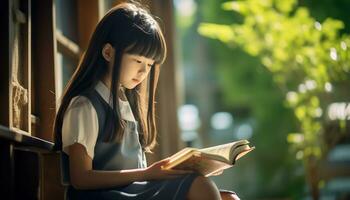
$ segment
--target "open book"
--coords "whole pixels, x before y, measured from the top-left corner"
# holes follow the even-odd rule
[[[178,152],[170,157],[170,161],[165,165],[164,164],[163,169],[171,169],[192,170],[202,175],[207,176],[213,175],[218,172],[225,169],[232,167],[238,159],[254,149],[256,147],[250,147],[248,140],[240,140],[233,142],[229,143],[211,147],[202,149],[192,148],[187,147]]]

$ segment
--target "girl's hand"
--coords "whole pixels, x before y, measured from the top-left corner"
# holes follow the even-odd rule
[[[164,169],[161,167],[170,161],[170,158],[165,158],[167,159],[164,159],[154,163],[145,169],[144,174],[145,172],[144,176],[145,180],[153,180],[166,179],[179,177],[179,176],[191,173],[193,173],[193,171],[185,170],[180,170]]]

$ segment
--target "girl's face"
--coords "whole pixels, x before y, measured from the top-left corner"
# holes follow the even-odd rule
[[[153,66],[155,61],[153,59],[147,58],[146,57],[132,54],[124,53],[122,57],[121,63],[120,80],[120,84],[124,87],[128,89],[132,89],[134,88],[145,79]]]

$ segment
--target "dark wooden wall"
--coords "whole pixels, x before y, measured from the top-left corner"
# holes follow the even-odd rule
[[[77,64],[81,55],[87,47],[91,35],[98,21],[110,5],[114,5],[122,1],[102,0],[80,0],[64,1],[73,4],[72,20],[76,20],[76,25],[73,29],[77,40],[71,38],[57,30],[57,21],[58,3],[62,3],[61,0],[5,0],[0,2],[0,25],[2,29],[0,33],[0,195],[0,199],[63,199],[64,189],[61,185],[58,153],[52,152],[53,142],[53,123],[60,91],[58,89],[60,84],[64,84],[58,75],[61,67],[58,61],[58,53]],[[154,1],[145,1],[155,15],[162,19],[161,26],[167,41],[168,51],[167,61],[162,67],[157,96],[158,107],[157,111],[159,130],[159,145],[153,155],[148,155],[149,164],[176,152],[184,144],[180,143],[176,111],[179,100],[177,93],[176,63],[174,57],[173,44],[174,32],[173,25],[172,1],[156,0]],[[74,71],[76,65],[67,71]]]

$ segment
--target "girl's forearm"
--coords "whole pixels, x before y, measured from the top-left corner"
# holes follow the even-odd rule
[[[127,170],[113,171],[89,170],[81,174],[79,180],[73,181],[72,182],[73,187],[77,189],[93,189],[108,188],[121,186],[129,184],[135,181],[144,181],[145,179],[145,169],[131,169]]]

